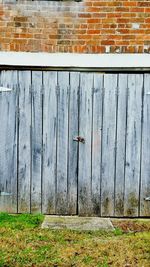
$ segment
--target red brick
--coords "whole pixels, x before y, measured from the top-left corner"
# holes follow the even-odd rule
[[[79,12],[78,17],[81,18],[90,18],[92,15],[89,13],[82,13],[80,14]]]
[[[85,0],[79,3],[73,3],[65,2],[63,3],[55,2],[55,6],[50,4],[44,6],[40,4],[36,5],[31,1],[22,1],[22,5],[7,4],[3,3],[0,7],[0,42],[2,51],[12,51],[51,52],[89,53],[106,53],[106,46],[110,46],[110,53],[139,53],[150,52],[148,48],[145,48],[145,45],[150,46],[150,1],[128,0],[115,0],[111,1],[107,0]],[[139,28],[134,30],[133,23],[139,23]]]
[[[110,45],[114,45],[115,44],[114,40],[102,40],[101,43],[103,45],[107,45],[105,46]]]
[[[131,7],[137,6],[137,1],[130,1],[132,2],[128,1],[124,1],[123,4],[123,6],[133,6]]]

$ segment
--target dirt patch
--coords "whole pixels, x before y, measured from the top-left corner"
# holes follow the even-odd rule
[[[137,220],[133,219],[111,219],[112,223],[115,228],[120,228],[124,233],[133,232],[139,232],[150,231],[150,219],[135,219]]]

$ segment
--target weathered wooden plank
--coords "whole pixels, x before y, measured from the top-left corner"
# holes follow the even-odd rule
[[[69,104],[69,133],[68,154],[68,212],[71,216],[72,215],[77,213],[77,178],[78,172],[77,168],[78,168],[77,164],[78,158],[78,143],[73,141],[74,137],[78,136],[78,122],[79,118],[78,109],[78,100],[79,80],[79,74],[80,73],[76,72],[74,73],[70,73],[70,83]]]
[[[143,122],[142,141],[142,153],[141,172],[141,179],[140,198],[140,216],[150,216],[150,74],[145,74],[144,77],[144,87],[143,116]]]
[[[115,216],[123,216],[124,214],[124,177],[125,173],[124,173],[126,146],[126,121],[127,99],[127,92],[128,94],[127,87],[127,74],[119,74],[118,81],[118,99],[117,120],[117,128],[116,149],[116,170],[115,191]]]
[[[56,88],[57,84],[57,72],[54,72],[44,71],[43,74],[44,97],[43,100],[43,168],[42,191],[42,212],[48,214],[55,214],[56,196],[56,147],[57,125],[57,92]]]
[[[92,114],[93,118],[92,133],[92,215],[100,215],[101,211],[100,191],[101,191],[100,185],[101,185],[100,177],[101,169],[101,148],[102,142],[101,138],[102,132],[102,110],[103,90],[103,75],[101,74],[94,74],[94,79],[93,100],[93,110]]]
[[[79,102],[80,100],[79,107],[79,135],[84,138],[85,138],[85,143],[79,143],[79,168],[78,187],[79,185],[78,194],[78,202],[79,208],[78,206],[79,214],[82,215],[91,215],[92,209],[92,183],[91,162],[92,158],[91,157],[92,135],[91,136],[92,122],[92,98],[93,78],[93,74],[89,73],[81,73],[80,80],[80,93]]]
[[[42,153],[42,72],[40,71],[33,71],[32,74],[32,138],[31,142],[32,150],[32,168],[31,195],[31,212],[34,213],[34,212],[39,213],[41,212],[41,173]]]
[[[19,213],[30,212],[30,202],[31,194],[30,196],[31,190],[31,72],[29,71],[19,71],[19,85],[20,89],[19,96],[19,158],[18,165],[19,163],[18,170],[18,209]]]
[[[141,116],[142,98],[143,76],[142,74],[128,74],[128,88],[129,86],[128,95],[128,104],[127,123],[127,127],[126,150],[126,155],[125,178],[125,201],[124,206],[125,204],[124,216],[138,216],[139,196],[139,191],[140,169],[140,162],[141,156],[140,158],[141,148]]]
[[[18,127],[17,118],[17,71],[2,71],[0,74],[0,86],[12,89],[12,91],[0,92],[0,211],[5,211],[12,213],[17,213],[17,131]]]
[[[67,72],[58,72],[58,101],[57,128],[58,132],[57,133],[57,192],[56,209],[56,213],[59,214],[67,214],[68,212],[68,201],[67,197],[68,193],[68,166],[67,168],[68,162],[68,107],[69,85],[69,73]]]
[[[103,112],[103,121],[102,136],[103,134],[102,141],[102,175],[101,180],[102,178],[101,185],[102,185],[101,192],[101,201],[102,205],[101,208],[101,212],[102,216],[113,216],[114,214],[114,186],[115,164],[115,152],[116,130],[116,101],[117,75],[115,74],[105,74],[104,77],[104,100],[103,107],[104,105]]]

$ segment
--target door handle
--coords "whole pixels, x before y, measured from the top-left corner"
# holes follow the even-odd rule
[[[73,141],[80,142],[84,144],[85,143],[85,139],[83,137],[79,136],[76,137],[75,138],[74,136]]]

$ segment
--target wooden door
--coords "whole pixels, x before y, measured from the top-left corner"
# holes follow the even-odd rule
[[[124,216],[131,217],[146,216],[150,215],[150,159],[149,155],[150,147],[149,137],[150,103],[150,74],[103,74],[81,73],[80,78],[79,111],[79,135],[85,139],[85,143],[79,143],[78,182],[78,211],[80,215],[113,216],[117,217]]]
[[[126,216],[131,217],[150,216],[150,143],[149,138],[150,126],[150,74],[126,73],[126,74],[56,71],[39,71],[1,71],[0,76],[0,211],[4,211],[24,213],[37,213],[67,215],[111,216],[120,217]]]
[[[77,166],[78,162],[78,145],[73,142],[73,137],[78,134],[78,107],[79,73],[59,72],[48,72],[43,72],[43,86],[44,90],[43,95],[43,164],[42,187],[42,209],[44,213],[53,214],[65,214],[72,215],[77,214],[78,201],[77,190],[77,182],[78,170]]]

